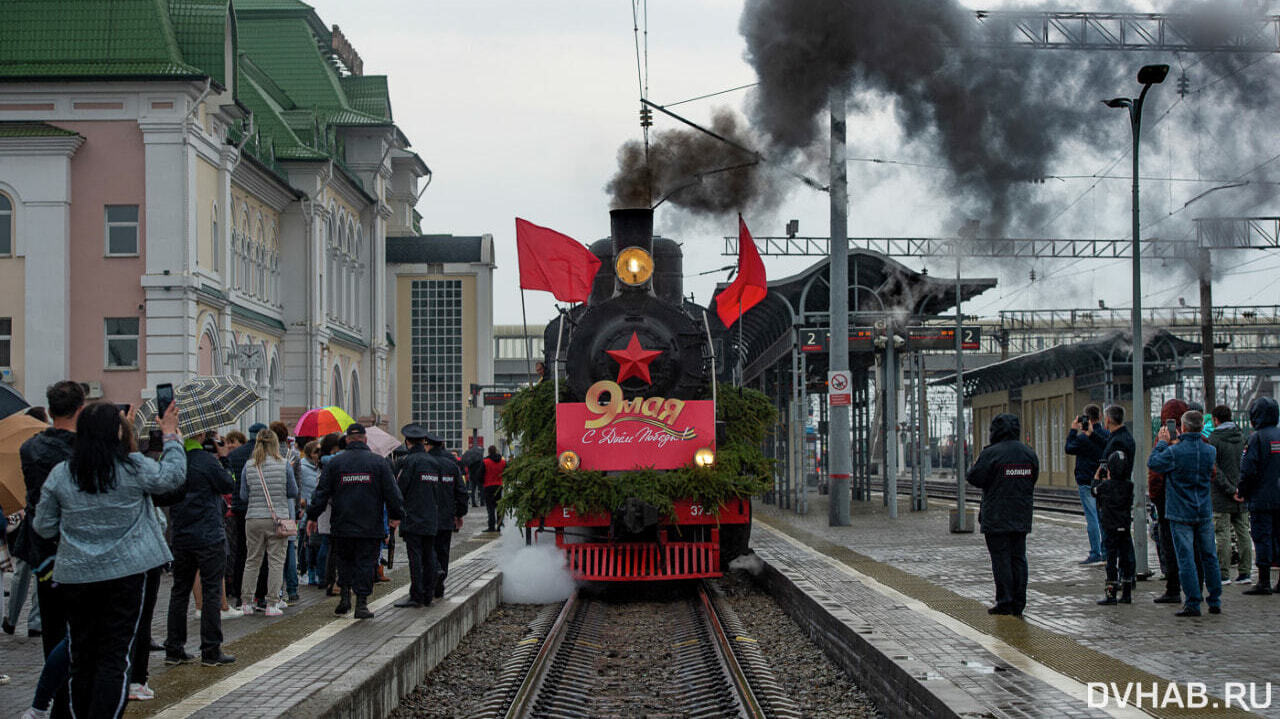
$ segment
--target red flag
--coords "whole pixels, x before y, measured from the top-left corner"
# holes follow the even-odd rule
[[[739,252],[737,276],[733,282],[716,297],[717,313],[724,325],[729,328],[749,309],[764,299],[767,294],[767,289],[765,269],[746,225],[739,214]]]
[[[516,217],[516,226],[520,287],[524,289],[550,291],[556,299],[566,302],[584,302],[588,299],[595,276],[601,264],[600,260],[578,241],[558,232]]]

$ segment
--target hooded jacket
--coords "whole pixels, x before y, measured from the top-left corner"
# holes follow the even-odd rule
[[[1115,532],[1128,531],[1132,520],[1132,508],[1134,493],[1134,486],[1131,478],[1133,458],[1123,450],[1115,450],[1107,457],[1106,466],[1101,478],[1092,482],[1093,493],[1097,499],[1100,526],[1103,530]]]
[[[226,505],[223,495],[232,492],[233,483],[229,471],[223,468],[216,456],[195,444],[195,448],[188,447],[187,454],[186,488],[182,499],[170,508],[171,545],[175,549],[197,549],[223,543],[225,539],[225,534],[223,517]]]
[[[1166,518],[1165,506],[1166,496],[1164,475],[1150,468],[1148,463],[1148,497],[1155,505],[1160,518]],[[1185,401],[1175,398],[1166,401],[1161,407],[1160,422],[1162,426],[1169,420],[1180,422],[1183,414],[1188,411],[1188,406]],[[1138,428],[1146,432],[1146,428]]]
[[[38,567],[48,558],[55,555],[58,545],[57,538],[48,539],[37,534],[33,527],[44,483],[55,466],[72,456],[75,433],[67,430],[50,428],[25,441],[20,447],[19,454],[26,490],[26,518],[15,541],[14,554],[33,568]]]
[[[429,458],[433,460],[438,468],[439,480],[436,486],[436,503],[438,514],[438,533],[445,531],[453,531],[456,518],[464,516],[468,512],[467,491],[462,481],[462,471],[458,462],[450,455],[446,453],[442,446],[437,445],[430,448],[427,453]]]
[[[1213,445],[1217,453],[1216,460],[1217,471],[1212,480],[1212,506],[1215,513],[1233,513],[1241,510],[1241,503],[1236,501],[1234,497],[1238,488],[1240,464],[1245,442],[1242,430],[1233,422],[1227,422],[1214,429],[1208,438],[1208,442]]]
[[[1148,467],[1164,478],[1165,517],[1171,521],[1192,523],[1212,519],[1212,503],[1210,495],[1210,484],[1216,461],[1216,451],[1199,432],[1180,434],[1178,444],[1171,444],[1162,440],[1155,446],[1148,461]]]
[[[1249,407],[1249,415],[1255,430],[1249,438],[1240,467],[1239,494],[1248,502],[1250,511],[1271,511],[1280,509],[1280,430],[1277,426],[1280,415],[1280,406],[1274,398],[1261,397],[1254,400]]]
[[[983,490],[979,518],[982,533],[1029,533],[1031,529],[1034,486],[1038,478],[1039,462],[1034,450],[1020,441],[1020,420],[1015,414],[1001,414],[993,418],[990,428],[990,443],[980,454],[966,476],[968,483]]]

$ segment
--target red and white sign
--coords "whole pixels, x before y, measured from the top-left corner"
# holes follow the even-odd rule
[[[828,372],[828,398],[829,406],[852,406],[852,388],[851,373],[847,370],[837,370]]]
[[[570,449],[579,455],[581,469],[605,471],[628,470],[649,467],[657,469],[673,469],[689,464],[699,448],[715,447],[715,407],[712,401],[653,397],[625,400],[621,389],[616,382],[603,380],[591,386],[583,403],[558,403],[557,408],[557,454]]]

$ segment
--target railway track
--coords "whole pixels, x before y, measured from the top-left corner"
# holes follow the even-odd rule
[[[700,581],[693,592],[677,600],[622,608],[577,592],[557,610],[554,606],[532,623],[503,668],[499,678],[471,719],[554,719],[586,717],[739,717],[743,719],[801,717],[800,708],[780,689],[759,646],[729,608],[718,597],[716,587]]]
[[[1038,511],[1077,515],[1084,515],[1078,494],[1075,490],[1063,490],[1056,488],[1040,488],[1035,491],[1034,509]],[[930,481],[925,482],[926,497],[955,502],[956,498],[956,484],[952,481]],[[981,495],[980,491],[971,487],[966,490],[966,500],[976,505]],[[899,497],[904,491],[909,497],[911,490],[910,481],[899,484]]]

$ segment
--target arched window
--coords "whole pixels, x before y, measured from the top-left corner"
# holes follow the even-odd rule
[[[212,261],[212,269],[216,272],[220,270],[221,261],[220,258],[222,247],[221,237],[219,233],[218,210],[216,202],[211,205],[211,239]]]
[[[254,259],[256,274],[256,295],[261,298],[266,299],[267,293],[265,263],[265,244],[267,240],[262,219],[259,214],[256,227],[257,249]]]
[[[350,385],[350,389],[349,412],[353,417],[358,418],[361,410],[360,403],[360,392],[358,376],[354,367],[351,372]]]
[[[208,376],[216,374],[215,369],[215,365],[217,354],[217,344],[216,339],[209,331],[202,333],[198,346],[197,357],[197,373],[202,376]]]
[[[14,216],[12,200],[6,195],[0,192],[0,256],[11,256],[14,251]]]
[[[339,366],[335,365],[332,374],[332,383],[330,403],[332,406],[344,407],[342,374]]]
[[[239,244],[240,248],[240,254],[238,258],[240,275],[240,281],[239,286],[243,291],[251,293],[251,286],[253,278],[250,261],[252,243],[253,239],[249,231],[249,212],[247,203],[241,202],[242,208],[240,226],[241,239]]]
[[[230,240],[231,258],[229,266],[230,286],[234,288],[238,286],[239,278],[237,270],[237,258],[239,250],[239,235],[234,224],[235,212],[235,201],[232,199],[228,214],[228,220],[230,235]]]

